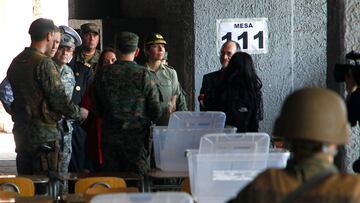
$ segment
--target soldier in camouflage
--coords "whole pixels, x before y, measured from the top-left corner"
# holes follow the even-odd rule
[[[132,171],[142,175],[146,173],[150,168],[149,162],[150,144],[149,129],[151,122],[159,118],[160,114],[159,95],[154,82],[150,80],[148,71],[143,67],[134,62],[134,58],[139,53],[138,42],[139,37],[135,33],[123,32],[118,37],[117,44],[118,52],[117,61],[113,64],[100,69],[96,74],[94,82],[94,91],[92,95],[93,111],[103,118],[101,145],[103,152],[103,171]]]
[[[31,45],[18,55],[12,62],[7,72],[7,76],[13,91],[14,99],[11,105],[12,117],[14,124],[13,130],[17,155],[16,159],[17,165],[17,170],[19,174],[36,174],[54,171],[58,170],[58,165],[59,148],[58,139],[60,135],[57,124],[62,115],[68,118],[78,119],[80,116],[79,108],[68,100],[57,69],[54,62],[44,53],[55,54],[59,45],[60,32],[59,28],[55,26],[52,20],[40,18],[32,23],[29,29],[29,33],[31,37]]]
[[[288,160],[286,169],[267,169],[256,177],[255,180],[242,189],[236,197],[227,203],[240,203],[244,202],[259,203],[285,203],[289,202],[296,203],[305,202],[328,203],[355,203],[359,202],[360,196],[360,176],[343,173],[339,173],[334,164],[334,157],[337,152],[337,147],[347,143],[350,132],[350,128],[348,123],[345,103],[341,97],[332,91],[320,88],[305,88],[294,92],[286,99],[283,105],[279,116],[274,125],[274,135],[284,138],[287,146],[292,151],[292,157]]]
[[[70,102],[75,84],[75,77],[73,72],[71,68],[67,64],[71,58],[76,47],[81,45],[81,39],[75,30],[70,27],[66,26],[59,26],[63,31],[60,42],[60,45],[53,59],[57,66],[58,70],[60,74],[61,80],[65,88],[65,92]],[[59,122],[59,128],[61,132],[60,144],[61,150],[60,148],[59,167],[59,172],[68,172],[68,168],[71,157],[72,148],[71,143],[71,139],[73,128],[71,119],[62,118]]]

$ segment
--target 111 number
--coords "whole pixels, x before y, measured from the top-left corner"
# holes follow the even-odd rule
[[[259,49],[263,49],[264,47],[264,40],[263,31],[259,31],[256,35],[253,36],[254,40],[258,39],[258,47]],[[243,40],[241,41],[243,42],[242,49],[248,49],[248,32],[245,31],[240,35],[236,38],[239,40]],[[225,40],[232,40],[232,33],[230,32],[228,32],[220,39]]]

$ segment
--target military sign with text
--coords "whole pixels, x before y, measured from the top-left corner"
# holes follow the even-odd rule
[[[236,41],[240,44],[242,51],[246,52],[250,54],[263,54],[267,53],[268,30],[267,27],[267,18],[232,18],[230,19],[217,19],[216,25],[217,27],[217,50],[220,50],[222,44],[227,40],[232,40]]]

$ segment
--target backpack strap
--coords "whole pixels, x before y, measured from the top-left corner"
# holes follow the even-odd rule
[[[337,173],[337,169],[334,167],[330,167],[318,173],[309,179],[298,187],[293,191],[286,195],[282,201],[282,203],[292,203],[300,196],[305,192],[308,190],[312,189],[315,185],[330,176],[336,173]]]

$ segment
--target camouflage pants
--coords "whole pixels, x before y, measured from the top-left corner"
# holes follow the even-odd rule
[[[59,124],[66,127],[60,128],[61,133],[60,146],[59,161],[59,165],[58,163],[59,168],[58,171],[61,172],[68,172],[68,167],[70,162],[72,151],[72,133],[73,129],[70,121],[61,120]]]
[[[50,171],[57,172],[58,168],[59,150],[59,145],[57,141],[51,142],[38,144],[34,144],[29,148],[25,150],[21,150],[17,151],[17,155],[16,159],[17,169],[18,174],[44,174]]]
[[[124,148],[119,146],[103,146],[103,168],[102,166],[103,171],[110,172],[118,171],[125,172],[134,172],[138,174],[143,175],[150,171],[150,158],[149,154],[145,148],[139,149],[124,150]]]

